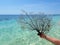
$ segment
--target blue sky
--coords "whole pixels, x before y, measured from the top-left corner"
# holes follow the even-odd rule
[[[60,0],[0,0],[0,14],[20,14],[22,9],[23,10],[24,10],[28,12],[43,12],[47,14],[60,14]]]

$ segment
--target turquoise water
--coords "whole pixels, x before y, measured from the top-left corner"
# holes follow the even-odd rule
[[[3,18],[0,18],[0,45],[49,45],[47,44],[51,45],[55,45],[50,42],[46,40],[41,38],[38,36],[36,31],[26,30],[26,28],[21,28],[19,23],[17,19],[18,19],[19,16],[8,16],[10,17],[6,16],[2,16]],[[51,29],[49,33],[45,34],[48,35],[55,38],[60,39],[60,16],[58,15],[59,16],[55,15],[57,16],[53,16],[53,24],[54,24]],[[1,16],[0,16],[0,17],[1,17]]]

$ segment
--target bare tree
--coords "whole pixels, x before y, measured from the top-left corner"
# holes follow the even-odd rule
[[[20,15],[19,22],[21,25],[22,27],[22,24],[24,28],[24,25],[26,29],[26,27],[29,28],[31,30],[36,30],[39,34],[42,33],[46,33],[50,30],[51,26],[51,24],[52,18],[50,16],[46,15],[42,14],[44,15],[38,14],[33,14],[29,13],[29,14],[25,12],[25,14],[21,16]]]

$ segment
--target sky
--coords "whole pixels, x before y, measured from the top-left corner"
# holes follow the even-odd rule
[[[21,14],[23,9],[24,10],[27,12],[40,12],[48,14],[60,14],[60,0],[0,0],[0,14]]]

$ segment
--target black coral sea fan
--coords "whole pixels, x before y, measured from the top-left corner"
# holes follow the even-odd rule
[[[42,14],[30,14],[26,13],[26,14],[20,16],[19,21],[22,27],[22,24],[24,28],[24,25],[26,29],[26,27],[31,30],[35,30],[39,33],[46,33],[50,30],[51,26],[51,24],[52,18],[50,16]]]

